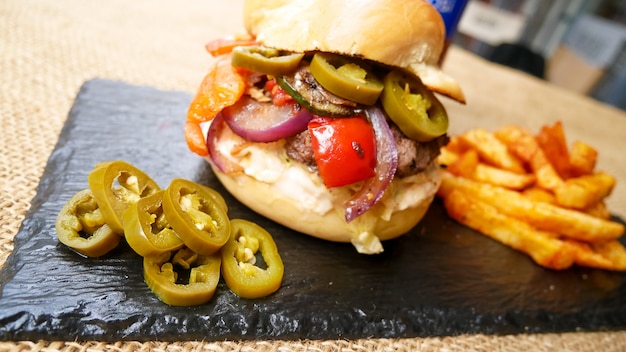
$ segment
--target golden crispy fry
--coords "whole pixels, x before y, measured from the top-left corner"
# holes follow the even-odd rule
[[[477,151],[481,159],[490,164],[517,173],[525,173],[524,167],[521,161],[514,157],[508,150],[506,146],[491,133],[481,129],[473,129],[459,136],[459,141]]]
[[[592,147],[585,143],[576,140],[572,145],[569,156],[570,169],[570,173],[573,177],[590,174],[594,171],[597,162],[598,152]]]
[[[448,142],[444,148],[448,150],[457,154],[460,154],[466,151],[468,146],[463,144],[460,140],[459,136],[450,136]]]
[[[543,189],[538,187],[532,187],[526,189],[521,192],[522,195],[534,201],[543,202],[551,204],[556,204],[556,198],[552,192]]]
[[[478,163],[471,178],[474,180],[514,190],[523,190],[535,183],[537,177],[533,174],[520,174]]]
[[[626,250],[620,242],[614,241],[588,244],[588,243],[571,240],[565,240],[565,242],[574,249],[575,257],[574,261],[577,265],[601,269],[620,271],[626,270]]]
[[[543,126],[536,137],[537,142],[539,146],[543,151],[546,157],[559,175],[560,177],[564,179],[569,177],[571,170],[569,153],[564,131],[560,121],[551,126]]]
[[[605,201],[601,201],[581,211],[595,217],[607,220],[611,219],[611,214],[607,207]]]
[[[445,147],[441,148],[440,153],[437,158],[437,161],[439,165],[449,165],[456,161],[459,157],[458,153]]]
[[[595,252],[606,258],[612,263],[611,267],[606,269],[625,271],[626,269],[626,248],[624,248],[623,244],[616,240],[612,241],[597,243],[592,243],[591,246]]]
[[[446,170],[451,173],[455,175],[464,177],[471,178],[474,173],[479,162],[478,152],[472,149],[466,152],[465,152],[458,157],[453,163],[449,164]]]
[[[504,244],[529,255],[538,265],[557,270],[567,269],[573,264],[576,251],[573,246],[569,246],[557,238],[555,234],[536,230],[526,223],[500,213],[496,208],[489,204],[475,199],[459,190],[454,190],[444,196],[444,205],[449,215],[458,222],[476,230]]]
[[[616,179],[612,176],[602,171],[597,173],[568,179],[561,185],[554,190],[557,202],[560,206],[577,209],[585,209],[599,202],[610,194],[616,183]]]
[[[547,203],[534,201],[517,192],[455,176],[447,172],[443,172],[441,185],[438,194],[444,198],[455,189],[459,190],[472,197],[491,204],[504,214],[519,219],[540,230],[554,232],[564,236],[583,241],[592,242],[598,242],[616,239],[624,233],[624,226],[619,223],[593,217],[581,212],[563,208]]]
[[[506,126],[494,132],[495,136],[507,146],[511,153],[530,165],[531,169],[536,176],[536,184],[544,189],[553,190],[562,184],[563,180],[556,171],[540,147],[536,139],[528,130],[515,126]]]
[[[449,166],[445,170],[455,175],[464,177],[498,186],[516,190],[521,190],[526,188],[533,184],[536,178],[533,174],[521,174],[498,168],[485,164],[479,162],[479,158],[477,152],[472,149],[465,152],[461,155],[448,151],[444,147],[440,156],[440,164]]]

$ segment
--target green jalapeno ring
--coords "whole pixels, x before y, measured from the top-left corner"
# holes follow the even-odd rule
[[[55,228],[59,241],[79,253],[88,257],[99,257],[104,255],[118,246],[121,236],[115,232],[105,223],[102,212],[92,194],[91,189],[85,189],[74,194],[60,211],[55,222]]]
[[[295,53],[283,55],[277,49],[260,46],[242,46],[233,48],[231,59],[232,66],[242,67],[253,71],[270,75],[281,75],[289,73],[295,70],[304,56],[304,53]]]
[[[219,254],[209,256],[197,254],[186,247],[176,251],[162,253],[158,255],[144,257],[143,262],[144,280],[152,292],[163,302],[172,306],[190,306],[203,304],[209,301],[213,296],[219,281],[220,275],[221,258]],[[183,270],[189,273],[188,279],[183,281],[178,272]]]
[[[446,133],[448,129],[448,117],[444,107],[431,91],[426,88],[418,78],[395,70],[387,74],[383,79],[384,87],[381,97],[381,101],[384,109],[388,115],[406,136],[420,142],[426,142]]]
[[[170,226],[165,216],[162,205],[162,198],[165,190],[160,190],[153,194],[142,198],[135,203],[131,204],[127,210],[123,212],[123,222],[126,241],[133,250],[142,257],[157,255],[166,252],[168,252],[182,248],[184,244],[177,234]]]
[[[284,273],[284,266],[276,245],[271,235],[264,229],[255,223],[241,219],[231,219],[231,236],[220,252],[222,257],[222,265],[221,270],[224,280],[231,291],[240,297],[252,299],[266,296],[277,291],[280,287]],[[264,269],[254,264],[257,250],[262,255]]]
[[[228,239],[230,234],[230,222],[226,212],[222,207],[203,186],[185,179],[178,178],[171,181],[163,197],[163,209],[168,222],[188,248],[199,254],[210,255],[218,251]]]
[[[105,220],[111,229],[119,234],[123,234],[124,230],[122,220],[123,213],[131,203],[134,203],[141,198],[154,193],[160,189],[157,183],[141,170],[134,166],[123,161],[118,160],[116,161],[106,162],[99,164],[92,170],[88,176],[88,183],[92,193],[105,217]]]
[[[200,184],[198,184],[199,186],[203,188],[224,211],[226,213],[228,213],[228,206],[225,200],[221,194],[219,192],[212,188],[208,186]]]
[[[367,105],[371,105],[375,104],[383,89],[383,84],[371,71],[364,62],[349,59],[343,56],[326,53],[315,53],[311,61],[310,71],[321,86],[337,96],[359,103]]]

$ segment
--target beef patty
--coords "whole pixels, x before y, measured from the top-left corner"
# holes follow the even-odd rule
[[[440,153],[440,148],[448,143],[448,137],[444,135],[427,142],[420,142],[410,139],[403,134],[396,125],[391,124],[390,127],[396,143],[398,152],[398,166],[396,172],[396,176],[401,178],[417,174],[424,171],[427,167]],[[290,158],[306,165],[312,170],[316,170],[317,166],[312,148],[311,138],[308,130],[306,130],[286,140],[286,148],[287,154]]]

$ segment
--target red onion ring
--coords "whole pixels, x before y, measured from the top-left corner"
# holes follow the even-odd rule
[[[297,104],[288,104],[281,106],[260,102],[248,96],[244,96],[233,105],[222,110],[222,114],[225,122],[236,134],[249,141],[265,143],[272,142],[292,136],[305,130],[312,117],[312,113]]]
[[[217,168],[224,173],[228,174],[243,171],[243,168],[239,165],[233,162],[226,156],[220,152],[218,146],[220,137],[224,129],[228,127],[224,120],[222,113],[218,113],[212,121],[208,129],[206,141],[210,159]]]
[[[398,164],[398,158],[397,149],[393,135],[382,111],[376,107],[370,107],[365,112],[373,127],[376,140],[376,145],[377,161],[375,169],[375,176],[365,181],[361,189],[348,200],[344,204],[346,222],[350,222],[367,211],[380,200],[391,183],[395,174]]]

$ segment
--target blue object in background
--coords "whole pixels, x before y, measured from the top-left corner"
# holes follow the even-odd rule
[[[463,12],[468,1],[466,0],[428,0],[440,13],[445,23],[446,33],[446,39],[450,40],[455,33],[459,21]]]

